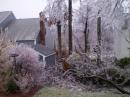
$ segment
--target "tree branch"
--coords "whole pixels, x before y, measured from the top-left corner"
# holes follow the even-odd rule
[[[72,72],[73,73],[75,74],[73,75],[77,75],[77,76],[85,78],[89,78],[93,79],[97,78],[105,82],[106,82],[106,83],[111,85],[123,94],[127,94],[130,95],[130,92],[127,91],[117,85],[111,81],[104,78],[100,76],[96,75],[89,76],[91,75],[89,73],[87,76],[83,76],[85,75],[83,74],[79,71],[72,69],[70,69],[66,71],[63,75],[64,78],[68,73]],[[80,75],[81,76],[79,76],[79,75]]]

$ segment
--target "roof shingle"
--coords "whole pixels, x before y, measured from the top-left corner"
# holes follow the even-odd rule
[[[46,56],[51,56],[49,55],[54,54],[56,53],[52,50],[44,46],[40,45],[38,45],[38,44],[34,46],[34,49],[42,54]]]
[[[4,28],[9,25],[12,21],[16,19],[14,15],[11,11],[3,11],[5,12],[0,12],[0,28]]]
[[[35,40],[38,34],[40,28],[39,27],[39,19],[37,18],[31,18],[27,19],[18,19],[14,21],[8,26],[8,30],[7,34],[11,39],[18,40]]]

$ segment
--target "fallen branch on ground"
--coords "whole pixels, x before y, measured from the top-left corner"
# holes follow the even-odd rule
[[[75,75],[79,77],[85,78],[89,79],[87,78],[95,79],[96,78],[101,80],[105,82],[106,82],[106,83],[111,85],[123,94],[127,94],[130,95],[130,92],[127,91],[117,85],[111,81],[100,76],[96,75],[94,75],[90,76],[89,74],[86,76],[79,71],[72,69],[70,69],[66,71],[63,75],[64,78],[67,74],[72,73],[74,75]]]

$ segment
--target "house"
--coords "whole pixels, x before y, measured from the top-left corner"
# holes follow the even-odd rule
[[[5,33],[10,40],[13,41],[17,42],[18,44],[23,43],[28,45],[32,47],[38,52],[39,52],[39,59],[40,61],[45,60],[42,58],[45,58],[46,64],[50,65],[55,64],[55,52],[52,50],[54,49],[53,34],[47,30],[46,24],[44,16],[41,12],[40,14],[40,18],[34,18],[20,19],[16,19],[15,15],[10,11],[3,11],[5,12],[0,12],[0,33]]]

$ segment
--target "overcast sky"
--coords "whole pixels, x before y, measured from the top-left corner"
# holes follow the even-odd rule
[[[14,15],[15,13],[16,18],[35,18],[39,17],[39,12],[43,10],[45,7],[47,3],[47,0],[0,0],[0,11],[13,11]],[[80,2],[78,2],[73,5],[76,7],[78,7],[79,3]]]
[[[14,13],[17,18],[28,18],[39,17],[39,12],[43,10],[46,4],[46,0],[0,0],[0,11],[13,11]]]
[[[47,3],[46,0],[0,0],[0,11],[13,11],[13,12],[17,18],[34,18],[39,17],[39,12],[42,11]]]

